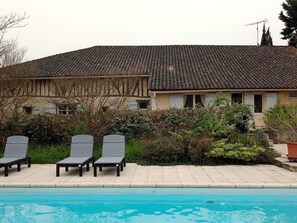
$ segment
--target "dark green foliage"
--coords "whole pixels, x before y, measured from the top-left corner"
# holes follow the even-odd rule
[[[258,133],[254,133],[253,135],[246,134],[248,133],[243,134],[237,133],[233,133],[227,137],[227,143],[235,144],[236,143],[240,143],[244,145],[244,146],[248,146],[248,147],[256,145],[257,146],[268,147],[268,144],[267,139],[263,138],[267,136],[263,136]]]
[[[195,121],[197,127],[193,130],[193,134],[197,135],[201,135],[208,134],[218,139],[222,138],[226,138],[231,132],[235,130],[235,125],[233,124],[229,125],[227,118],[222,114],[218,112],[214,112],[211,110],[206,112],[202,115],[203,116],[198,117]]]
[[[109,135],[110,134],[121,134],[125,136],[127,141],[139,138],[143,136],[148,136],[152,134],[153,130],[153,126],[151,121],[148,116],[147,112],[143,111],[137,111],[125,110],[127,111],[120,112],[118,116],[117,115],[111,123],[107,131]]]
[[[23,124],[12,119],[10,119],[0,124],[0,148],[4,148],[6,141],[7,137],[11,136],[12,135],[24,135],[25,129]]]
[[[275,163],[275,159],[276,157],[280,157],[282,155],[277,152],[277,151],[272,148],[268,148],[270,147],[266,148],[265,149],[265,150],[259,153],[259,154],[256,159],[255,163],[264,164],[273,164]]]
[[[27,120],[26,126],[25,124],[26,135],[30,137],[30,141],[39,144],[45,144],[50,145],[60,143],[65,143],[69,142],[73,133],[74,127],[76,122],[74,116],[70,116],[52,115],[46,114],[48,115],[36,115]]]
[[[16,132],[16,128],[21,131],[25,131],[30,138],[30,143],[39,144],[29,149],[29,153],[33,157],[33,163],[54,163],[68,156],[71,138],[75,134],[90,134],[94,136],[95,142],[95,148],[101,147],[103,136],[109,134],[123,134],[126,138],[126,156],[127,162],[135,162],[145,164],[213,164],[226,162],[229,163],[248,163],[255,162],[270,163],[273,156],[270,150],[261,150],[263,146],[266,149],[265,141],[259,135],[259,139],[254,136],[251,137],[247,135],[248,125],[252,117],[249,106],[238,104],[231,105],[227,97],[220,97],[219,95],[218,99],[209,104],[206,108],[201,107],[193,109],[173,109],[162,111],[136,111],[126,110],[115,113],[109,114],[105,111],[92,114],[79,113],[71,116],[57,115],[35,115],[18,125],[12,124],[7,125],[4,129]],[[102,149],[94,149],[95,157],[99,158]],[[222,142],[218,145],[215,141]],[[255,158],[255,153],[257,153],[258,158]]]
[[[227,140],[227,142],[233,144],[240,143],[247,147],[251,147],[255,146],[262,147],[264,150],[258,153],[255,163],[272,164],[275,162],[275,158],[280,155],[272,148],[269,148],[268,137],[268,135],[261,129],[259,129],[254,131],[250,134],[241,134],[235,133],[229,136]]]
[[[197,137],[197,136],[192,138],[189,144],[189,159],[192,164],[209,164],[210,162],[210,160],[206,157],[206,153],[209,152],[212,147],[212,144],[214,140],[213,138],[207,135],[202,135]]]
[[[272,46],[273,45],[272,36],[271,38],[270,28],[266,29],[268,30],[266,31],[265,25],[264,23],[262,33],[261,44],[259,45],[268,45]]]
[[[193,109],[188,108],[186,109],[177,109],[161,110],[153,111],[149,112],[149,116],[154,126],[156,131],[160,134],[166,134],[169,132],[174,132],[178,131],[182,129],[187,130],[195,128],[195,123],[192,121],[196,119],[195,118],[199,117],[203,114],[204,110],[203,108],[199,108]]]
[[[153,138],[149,140],[143,140],[142,142],[143,146],[141,150],[140,149],[140,154],[142,158],[145,163],[154,164],[169,164],[177,163],[183,159],[184,153],[183,146],[181,142],[178,138],[172,136],[170,137],[163,137]]]
[[[249,106],[245,105],[239,104],[230,105],[230,101],[223,95],[216,100],[208,107],[203,110],[205,112],[201,116],[197,117],[195,121],[195,128],[193,131],[194,134],[199,135],[208,134],[218,139],[226,138],[230,134],[235,131],[240,133],[244,133],[248,131],[248,126],[251,119],[252,121],[252,115]]]
[[[288,39],[289,41],[289,45],[293,45],[293,46],[297,47],[297,4],[297,0],[285,0],[285,1],[282,5],[283,9],[284,10],[280,12],[279,19],[285,24],[285,28],[283,28],[281,34],[283,35],[282,39]]]
[[[247,132],[249,128],[249,124],[253,119],[253,117],[249,106],[248,105],[238,104],[234,104],[232,105],[228,105],[225,109],[224,107],[223,113],[227,120],[229,125],[235,125],[236,130],[240,133],[245,133]]]

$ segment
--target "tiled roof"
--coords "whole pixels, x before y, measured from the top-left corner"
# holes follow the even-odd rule
[[[297,49],[292,47],[282,46],[231,46],[187,45],[169,45],[167,46],[98,46],[60,54],[51,56],[28,62],[35,65],[39,77],[52,77],[82,75],[93,76],[118,75],[141,75],[146,74],[150,75],[149,82],[149,88],[152,90],[190,90],[194,89],[198,90],[211,89],[297,89]]]

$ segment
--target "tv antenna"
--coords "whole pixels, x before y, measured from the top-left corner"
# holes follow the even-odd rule
[[[264,19],[264,20],[251,23],[244,25],[246,26],[253,25],[257,25],[256,29],[257,31],[257,45],[259,45],[259,41],[258,38],[259,34],[258,33],[259,29],[259,25],[260,23],[264,23],[268,22],[268,19]]]

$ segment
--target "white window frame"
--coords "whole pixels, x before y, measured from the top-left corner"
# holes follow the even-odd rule
[[[77,112],[79,111],[77,110],[79,110],[77,105],[75,104],[59,104],[56,106],[57,110],[57,114],[64,115],[71,115]],[[62,106],[66,106],[64,107],[66,108],[61,110],[60,107]],[[71,109],[71,107],[75,108],[76,109]],[[61,113],[62,111],[66,113]]]
[[[185,94],[184,97],[184,108],[186,108],[185,105],[187,96],[191,95],[192,97],[193,95],[192,107],[190,108],[194,108],[198,107],[196,105],[196,96],[199,95],[201,99],[202,104],[203,108],[205,105],[205,94]]]

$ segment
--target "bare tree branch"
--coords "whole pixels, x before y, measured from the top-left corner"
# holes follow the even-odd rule
[[[15,28],[23,27],[27,25],[28,24],[24,24],[24,22],[28,17],[25,13],[22,15],[11,13],[11,14],[0,16],[0,68],[6,66],[7,66],[18,63],[22,60],[25,52],[25,50],[21,48],[21,49],[18,48],[18,44],[16,40],[14,39],[5,39],[5,34],[7,33],[8,29]]]
[[[29,80],[25,78],[29,73],[32,74],[28,68],[28,67],[17,65],[15,65],[21,62],[27,49],[23,48],[19,48],[16,39],[5,39],[5,35],[9,29],[23,27],[27,25],[23,22],[28,18],[25,13],[22,15],[11,13],[11,14],[0,16],[0,123],[5,120],[10,119],[17,120],[21,118],[23,113],[23,109],[22,108],[26,102],[29,98],[28,94],[23,94],[28,84]]]

